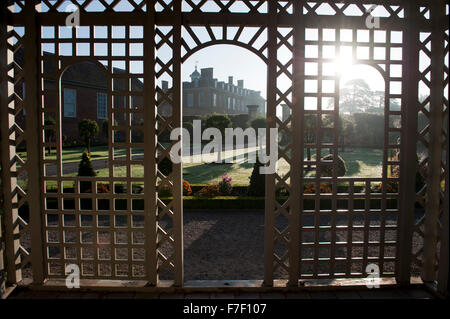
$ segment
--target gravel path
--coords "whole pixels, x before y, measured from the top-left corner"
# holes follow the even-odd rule
[[[194,280],[244,280],[263,279],[264,275],[264,211],[256,210],[237,211],[239,210],[205,211],[184,211],[184,267],[185,281]],[[353,231],[352,241],[364,242],[364,231]],[[303,242],[314,242],[314,232],[304,232],[302,236]],[[345,242],[347,238],[347,233],[337,230],[336,235],[336,242]],[[319,258],[330,257],[330,248],[324,247],[318,250]],[[288,275],[284,269],[275,270],[274,277],[281,279],[287,279]],[[380,235],[380,231],[369,231],[369,241],[378,241]],[[417,251],[423,244],[419,237],[415,236],[413,240],[413,250]],[[30,247],[29,233],[25,233],[21,240],[21,244],[26,248]],[[303,258],[312,258],[314,253],[313,249],[302,248]],[[107,247],[111,239],[108,234],[99,234],[99,241],[105,243]],[[328,272],[329,262],[321,262],[318,268],[318,272]],[[336,257],[346,257],[346,250],[344,246],[335,250]],[[396,232],[386,231],[386,241],[396,241]],[[361,246],[352,248],[352,256],[362,256],[363,250]],[[330,233],[319,232],[320,241],[330,241]],[[347,261],[343,260],[340,265],[336,264],[336,271],[345,271]],[[304,263],[302,267],[302,272],[312,272],[312,265]],[[385,249],[385,255],[395,256],[395,247],[391,249]],[[374,247],[367,252],[371,255],[377,255],[378,248]],[[358,263],[352,262],[352,271],[361,271],[360,267],[355,267]],[[31,277],[30,268],[24,270],[24,277]],[[171,274],[168,278],[162,271],[160,279],[173,279]],[[390,263],[385,270],[394,271],[394,264]],[[419,275],[419,269],[413,265],[413,275]],[[138,257],[143,257],[145,252],[142,250],[137,252]],[[166,255],[166,248],[164,244],[161,248],[162,253]],[[363,224],[363,220],[354,222],[354,226]],[[85,240],[89,240],[94,234],[87,234]],[[65,238],[69,240],[75,239],[75,235]],[[280,230],[286,225],[276,225]],[[124,250],[123,255],[125,259],[128,254]],[[110,250],[106,250],[102,253],[110,254]],[[142,236],[136,240],[145,240]],[[49,240],[54,236],[49,233]],[[164,228],[163,220],[160,225]],[[118,251],[118,258],[122,253]],[[274,249],[277,253],[277,244]],[[389,219],[385,223],[390,224]]]

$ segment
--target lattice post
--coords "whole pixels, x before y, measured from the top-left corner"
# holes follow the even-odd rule
[[[173,211],[174,215],[173,226],[174,234],[173,234],[175,243],[174,246],[174,286],[183,286],[183,199],[182,176],[182,162],[177,164],[173,163],[173,194],[174,198]],[[181,39],[182,36],[181,31],[182,28],[181,1],[176,1],[174,5],[173,48],[173,94],[172,98],[173,102],[173,109],[172,118],[174,127],[182,128],[181,81],[181,58],[182,54],[181,49],[182,44]],[[181,135],[177,142],[181,142]],[[180,156],[182,156],[182,150],[180,150]]]
[[[408,3],[406,13],[408,31],[404,32],[405,52],[403,67],[403,97],[402,120],[402,124],[400,160],[400,191],[399,208],[400,206],[397,259],[397,281],[401,284],[410,284],[412,252],[412,239],[414,223],[414,210],[415,202],[411,199],[415,197],[415,181],[417,168],[416,155],[417,134],[418,102],[418,87],[419,49],[418,45],[419,37],[419,32],[417,24],[413,21],[419,19],[418,15],[419,9],[417,3]]]
[[[450,76],[448,55],[450,46],[449,42],[450,38],[449,29],[449,22],[448,20],[449,15],[448,10],[446,16],[443,15],[441,25],[443,30],[441,32],[445,33],[444,61],[444,82],[443,84],[444,90],[447,90],[447,97],[443,91],[443,105],[445,108],[444,115],[442,120],[444,124],[443,131],[445,139],[443,144],[446,156],[444,165],[444,173],[445,189],[443,197],[442,215],[442,223],[440,252],[437,290],[442,294],[448,294],[449,274],[449,206],[449,150],[448,146],[449,142],[449,102],[448,91]],[[450,6],[447,3],[447,8]]]
[[[5,277],[4,277],[6,273],[4,262],[4,248],[3,250],[4,240],[2,228],[2,215],[0,214],[0,299],[2,299],[3,295],[5,292],[6,287],[5,282]],[[0,211],[1,213],[1,205],[0,207]]]
[[[291,203],[291,214],[290,255],[290,285],[294,286],[298,286],[298,280],[300,276],[301,232],[301,218],[303,210],[303,203],[304,199],[303,192],[303,184],[304,134],[303,130],[304,110],[304,99],[302,98],[304,90],[304,52],[305,48],[304,37],[304,25],[300,20],[294,27],[293,81],[294,86],[292,116],[292,160],[300,169],[297,168],[291,169],[291,191],[293,195],[293,200]],[[296,1],[294,4],[294,16],[301,16],[303,9],[303,1]]]
[[[157,181],[156,152],[156,116],[157,110],[154,102],[155,92],[155,78],[154,74],[155,66],[155,42],[149,39],[155,39],[155,17],[154,6],[147,6],[147,19],[144,25],[144,34],[147,41],[144,42],[144,99],[145,103],[144,114],[144,123],[149,123],[145,125],[144,138],[145,144],[144,148],[145,166],[144,172],[146,197],[145,195],[146,224],[145,227],[147,230],[146,239],[147,243],[146,258],[146,271],[149,285],[154,286],[157,284],[157,224],[156,220],[157,212],[157,194],[156,185]]]
[[[443,91],[444,55],[444,34],[440,24],[445,14],[445,1],[433,1],[431,5],[432,32],[431,39],[431,80],[430,103],[430,124],[429,159],[427,182],[428,187],[427,192],[427,202],[425,222],[422,279],[427,282],[436,280],[437,243],[438,241],[438,226],[440,207],[440,191],[442,151],[442,122],[443,114],[442,95]]]
[[[38,132],[40,128],[38,104],[38,62],[38,33],[41,29],[37,26],[36,19],[36,10],[34,2],[27,2],[26,6],[27,26],[24,41],[26,49],[25,52],[25,60],[26,70],[25,79],[27,93],[25,98],[26,120],[26,125],[28,188],[27,193],[28,197],[31,232],[31,249],[32,253],[31,257],[33,274],[33,284],[40,284],[44,281],[42,236],[41,219],[41,212],[40,184],[40,164],[41,152]]]
[[[446,158],[447,168],[445,174],[445,191],[443,207],[442,230],[441,236],[440,257],[439,261],[438,280],[438,284],[437,288],[439,292],[443,294],[448,293],[449,269],[449,204],[449,179],[448,166],[449,160],[448,143],[448,139],[445,148],[446,146]],[[448,114],[447,119],[448,121]]]
[[[268,41],[268,55],[267,78],[267,129],[275,128],[276,106],[276,74],[277,69],[276,65],[277,57],[277,26],[276,13],[277,11],[276,4],[272,0],[269,4]],[[275,196],[275,178],[274,174],[267,174],[265,177],[265,192],[266,196],[265,203],[265,243],[264,247],[265,251],[265,267],[264,284],[267,286],[273,286],[274,258],[274,220]],[[267,140],[266,144],[268,149],[270,149],[270,134],[267,134]]]
[[[4,212],[6,269],[7,273],[7,283],[14,284],[22,279],[21,270],[17,267],[19,256],[18,252],[20,244],[19,240],[18,211],[17,207],[18,197],[15,192],[17,183],[15,156],[15,146],[14,113],[14,100],[11,98],[14,93],[14,85],[10,79],[14,77],[13,53],[9,48],[13,46],[13,41],[9,34],[13,31],[13,27],[9,26],[5,23],[0,26],[1,30],[0,61],[1,66],[0,79],[1,86],[0,89],[1,94],[0,111],[0,127],[2,139],[1,148],[2,174],[2,188],[4,200],[3,208]],[[2,21],[7,21],[6,16],[7,7],[6,3],[2,3],[1,12],[3,17]]]

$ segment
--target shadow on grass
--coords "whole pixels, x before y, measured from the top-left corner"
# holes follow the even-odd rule
[[[207,180],[213,180],[218,178],[231,170],[231,164],[213,164],[199,163],[198,165],[183,167],[183,178],[192,184],[203,183]]]

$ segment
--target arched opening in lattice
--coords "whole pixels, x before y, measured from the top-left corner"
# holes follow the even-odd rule
[[[59,138],[60,140],[62,167],[62,175],[77,176],[82,153],[89,149],[93,167],[99,170],[107,167],[108,158],[109,122],[110,115],[109,106],[110,96],[108,83],[110,79],[104,66],[95,60],[89,60],[68,64],[63,68],[59,78],[59,95],[60,115],[54,118],[49,113],[45,112],[46,120],[49,125],[59,122],[61,130],[59,135],[57,130],[48,129],[44,131],[45,139],[49,141]],[[125,108],[126,99],[116,96],[112,99],[115,106]],[[47,159],[56,158],[56,151],[53,155],[51,149],[47,148]],[[118,85],[116,78],[113,85]],[[102,164],[98,161],[103,158]],[[53,85],[49,81],[48,85]]]
[[[340,74],[339,93],[339,118],[337,131],[339,148],[338,153],[345,163],[346,169],[338,173],[338,176],[359,177],[382,177],[383,151],[385,144],[385,87],[384,71],[367,64],[352,64],[340,59],[338,64]],[[321,117],[323,127],[330,127],[332,121],[330,116],[325,115]],[[324,110],[333,109],[334,99],[325,99]],[[388,137],[393,145],[396,141],[400,136],[398,131],[396,136],[393,131]],[[390,118],[392,126],[400,127],[400,118]],[[400,106],[394,99],[390,108],[399,110]],[[388,155],[388,160],[398,154],[394,151]],[[322,86],[328,86],[327,82],[322,82]],[[333,88],[325,87],[324,90],[330,90]],[[392,167],[392,172],[397,171]],[[333,136],[327,136],[330,140]]]
[[[236,130],[257,127],[266,128],[266,106],[267,68],[265,61],[245,46],[209,42],[192,50],[182,64],[182,98],[183,126],[189,131],[191,141],[184,143],[183,179],[191,185],[191,195],[200,196],[207,200],[209,195],[204,192],[218,186],[218,195],[226,201],[246,201],[250,180],[254,167],[252,159],[257,156],[258,146],[244,134],[236,132],[230,149],[225,143],[226,127]],[[231,213],[220,208],[223,204],[207,212],[193,210],[188,204],[194,201],[185,196],[184,215],[184,266],[185,280],[240,280],[245,278],[264,279],[264,206],[262,200],[253,212],[238,211]],[[222,135],[222,142],[219,150],[215,148],[206,156],[206,147],[213,139],[206,135],[201,143],[194,139],[193,131],[196,124],[201,122],[201,132],[210,127],[219,129]],[[259,188],[261,199],[265,190],[263,181]],[[226,178],[231,178],[231,189],[226,186]],[[220,152],[221,163],[208,163],[217,159]],[[222,119],[226,121],[225,125],[221,124]],[[222,43],[238,43],[232,41]],[[266,177],[261,175],[262,181]]]

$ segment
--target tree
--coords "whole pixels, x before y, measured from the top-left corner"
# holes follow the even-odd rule
[[[46,126],[54,126],[50,128],[47,128],[44,130],[45,134],[45,138],[46,142],[51,142],[54,138],[56,135],[56,130],[54,127],[56,124],[55,118],[49,117],[45,119],[44,124]],[[47,149],[49,156],[51,153],[51,148],[50,145]]]
[[[85,141],[87,148],[87,150],[90,154],[90,148],[91,140],[97,136],[99,132],[99,128],[97,122],[87,119],[83,119],[83,120],[79,122],[79,127],[78,125],[79,131],[79,136]]]
[[[304,128],[305,126],[304,135],[304,142],[307,144],[311,144],[315,143],[316,137],[316,124],[317,120],[315,115],[305,115],[304,120]],[[311,161],[311,148],[307,146],[306,148],[307,154],[307,161]],[[310,170],[311,166],[309,163],[306,167]]]
[[[341,111],[352,113],[363,111],[369,108],[377,106],[373,98],[374,92],[372,92],[368,84],[362,79],[354,79],[345,83],[340,93],[341,99],[340,103],[340,107]]]
[[[339,116],[339,131],[340,143],[342,148],[342,152],[346,151],[345,150],[346,140],[348,144],[348,139],[350,139],[354,134],[354,126],[353,122],[341,116],[340,118]]]
[[[222,136],[225,136],[225,130],[226,128],[230,128],[232,127],[232,123],[228,115],[218,114],[212,114],[206,118],[205,126],[208,128],[217,128],[221,132]]]
[[[251,120],[249,124],[256,132],[257,134],[258,128],[266,128],[267,126],[267,122],[265,117],[261,116],[260,116]]]

